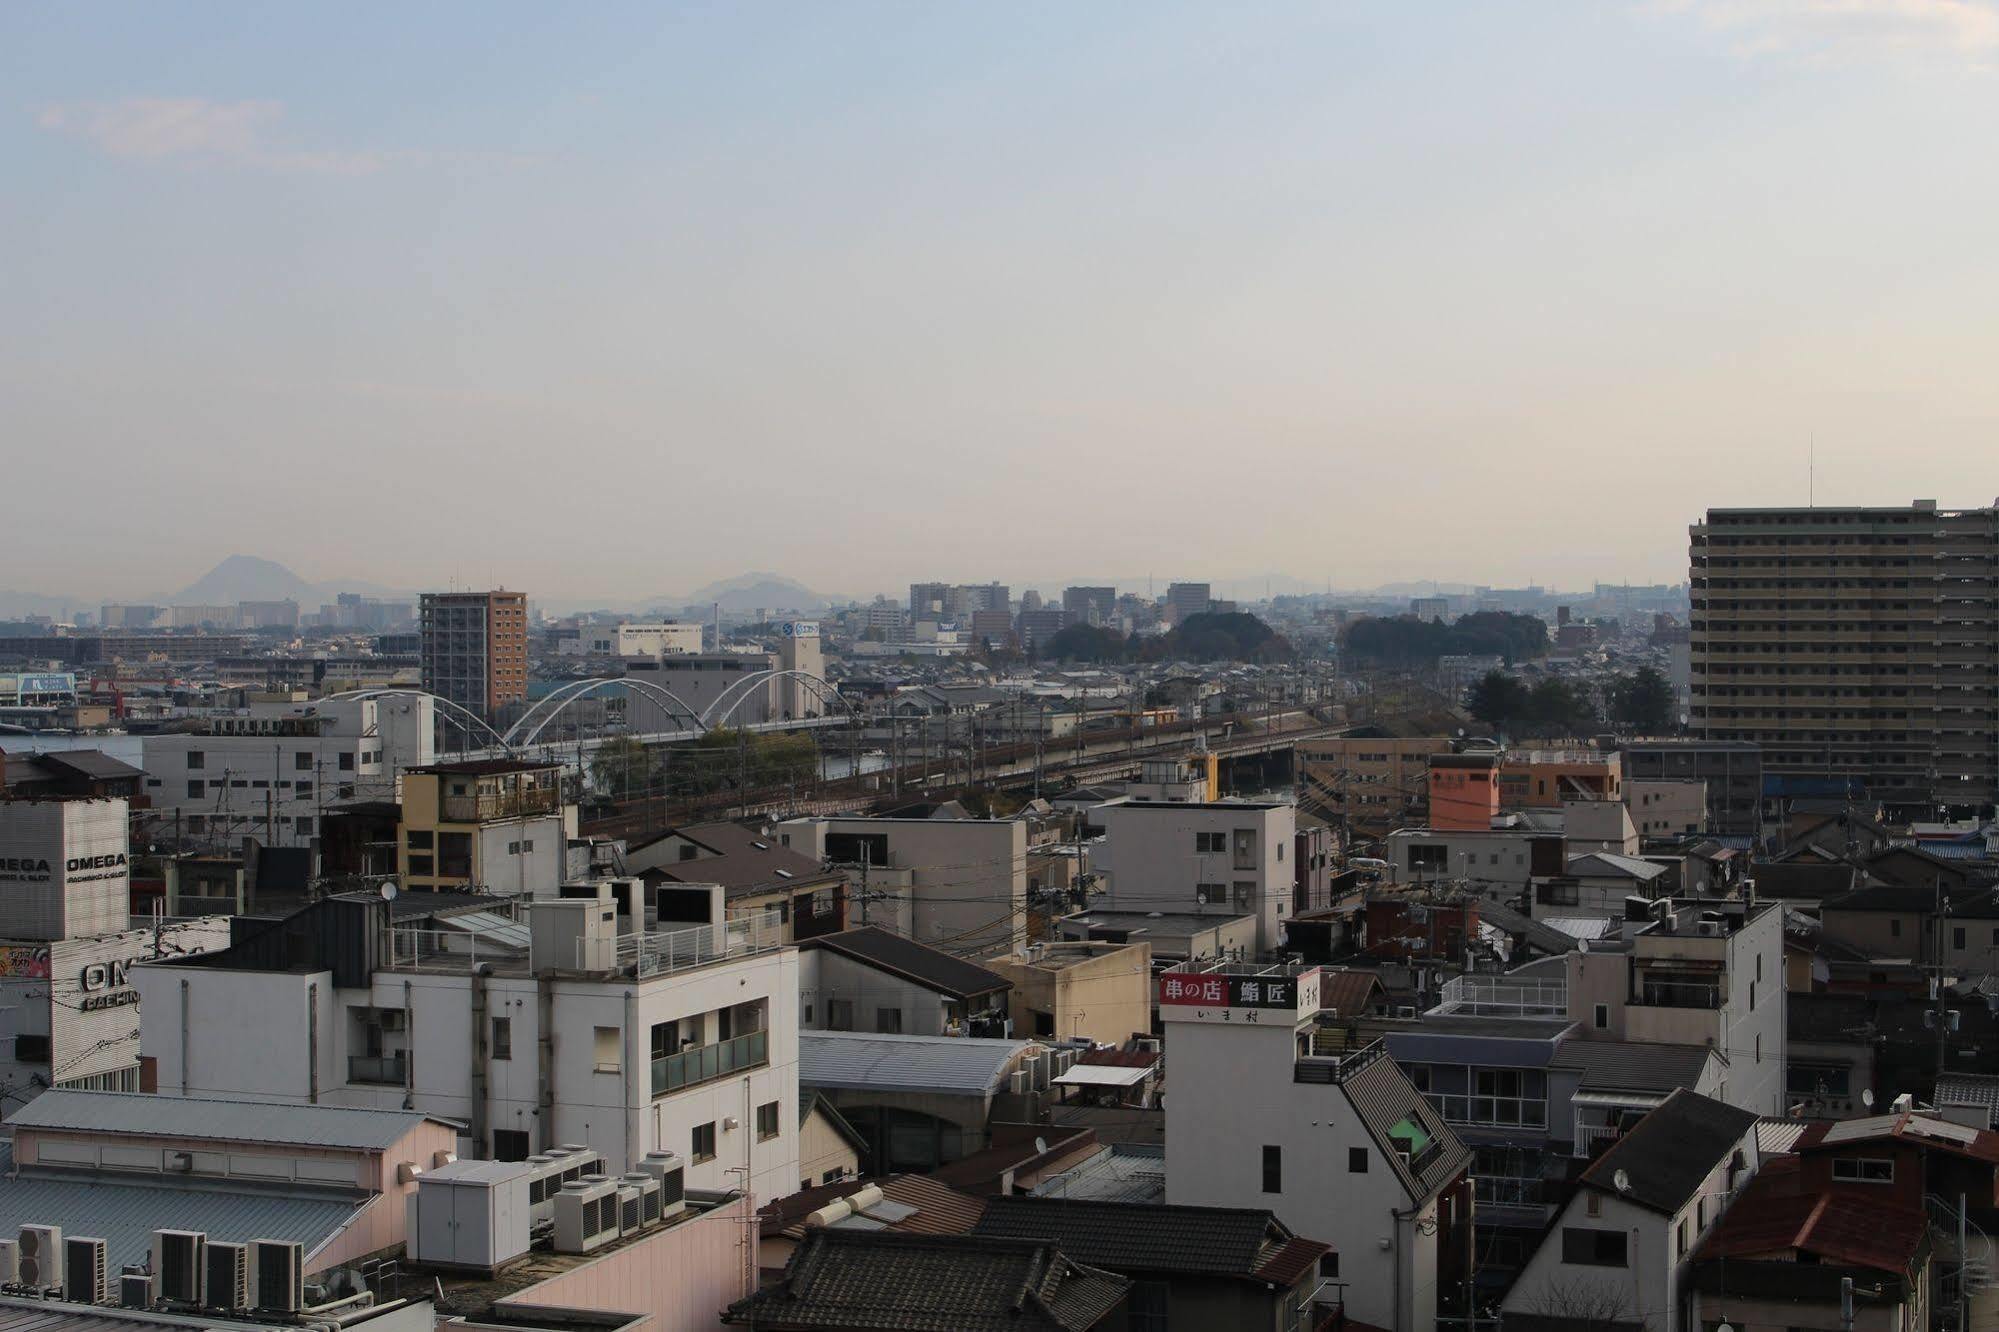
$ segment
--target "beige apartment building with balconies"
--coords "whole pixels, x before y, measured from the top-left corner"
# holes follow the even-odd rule
[[[1708,740],[1760,743],[1765,772],[1803,793],[1824,794],[1821,783],[1886,803],[1973,806],[1993,802],[1999,784],[1999,508],[1946,510],[1922,500],[1905,508],[1715,509],[1691,529],[1691,726]]]

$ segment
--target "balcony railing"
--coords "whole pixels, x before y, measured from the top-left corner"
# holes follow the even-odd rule
[[[1294,1083],[1339,1084],[1387,1053],[1385,1042],[1377,1040],[1364,1048],[1341,1057],[1309,1056],[1298,1059],[1294,1065]]]
[[[406,1055],[399,1052],[391,1055],[373,1056],[349,1056],[348,1081],[354,1083],[397,1086],[406,1085],[408,1069]]]
[[[652,1087],[655,1098],[692,1086],[729,1076],[740,1071],[765,1065],[768,1061],[768,1031],[759,1030],[728,1040],[682,1050],[678,1054],[652,1059]]]
[[[1622,1130],[1614,1126],[1584,1125],[1578,1124],[1575,1130],[1574,1152],[1577,1157],[1592,1158],[1623,1136]]]
[[[1643,983],[1639,997],[1634,1001],[1638,1006],[1714,1010],[1721,1008],[1722,996],[1719,986],[1691,983],[1647,981]]]
[[[1443,989],[1440,1002],[1432,1011],[1438,1014],[1470,1016],[1527,1017],[1533,1016],[1566,1017],[1568,1012],[1568,994],[1566,980],[1505,977],[1460,976],[1447,982]]]

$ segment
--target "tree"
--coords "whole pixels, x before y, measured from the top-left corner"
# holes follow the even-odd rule
[[[1658,734],[1675,730],[1677,722],[1677,701],[1671,686],[1661,672],[1650,666],[1639,669],[1634,675],[1616,677],[1607,691],[1613,716],[1639,733]]]
[[[1040,655],[1052,660],[1097,663],[1113,663],[1125,660],[1127,653],[1127,640],[1114,630],[1079,623],[1069,625],[1052,635],[1042,644]]]
[[[1597,720],[1595,706],[1588,695],[1565,680],[1551,677],[1538,682],[1529,693],[1528,718],[1533,728],[1542,733],[1575,736],[1594,728]]]
[[[593,782],[597,789],[609,795],[623,797],[646,791],[650,786],[655,769],[652,753],[639,741],[629,737],[614,737],[601,743],[591,760],[591,771]]]
[[[1545,655],[1548,644],[1547,626],[1539,617],[1502,612],[1478,612],[1464,616],[1448,627],[1439,619],[1424,620],[1412,615],[1358,620],[1349,627],[1344,640],[1346,654],[1359,662],[1392,667],[1416,667],[1432,665],[1443,655],[1499,656],[1509,664]]]
[[[1492,671],[1474,685],[1469,696],[1469,710],[1473,716],[1498,729],[1529,717],[1530,698],[1528,689],[1516,678],[1499,671]]]

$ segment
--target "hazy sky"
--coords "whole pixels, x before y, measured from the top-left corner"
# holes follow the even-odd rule
[[[933,4],[4,5],[0,17],[0,587],[131,594],[181,585],[232,551],[275,557],[310,578],[352,576],[405,587],[491,579],[547,596],[647,596],[759,567],[835,592],[897,589],[916,576],[1034,582],[1091,574],[1229,578],[1277,570],[1347,586],[1411,577],[1556,584],[1685,577],[1685,524],[1711,503],[1804,502],[1814,436],[1820,499],[1988,503],[1999,490],[1999,158],[1999,5],[1981,0],[1683,0],[1679,3]]]

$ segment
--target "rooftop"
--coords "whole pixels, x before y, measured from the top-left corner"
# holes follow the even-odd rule
[[[1624,1092],[1665,1096],[1678,1089],[1695,1087],[1714,1052],[1710,1047],[1600,1040],[1572,1039],[1564,1042],[1550,1067],[1580,1071],[1578,1090],[1593,1092]]]
[[[840,1032],[800,1032],[799,1037],[799,1079],[801,1086],[824,1090],[858,1090],[924,1092],[963,1095],[987,1095],[1001,1089],[1002,1080],[1020,1054],[1031,1047],[1032,1041],[913,1035],[876,1035]]]
[[[1311,1272],[1332,1246],[1316,1241],[1298,1240],[1270,1211],[1072,1198],[1014,1196],[990,1198],[972,1234],[1009,1239],[1052,1238],[1066,1254],[1093,1265],[1122,1273],[1195,1274],[1290,1286]]]
[[[1671,1217],[1691,1199],[1709,1173],[1735,1151],[1758,1120],[1756,1115],[1682,1088],[1674,1091],[1588,1167],[1582,1178],[1584,1184],[1602,1191],[1621,1194],[1633,1202]],[[1623,1174],[1627,1188],[1616,1188],[1618,1174]]]
[[[1697,1259],[1776,1257],[1784,1260],[1860,1266],[1904,1276],[1914,1266],[1926,1238],[1927,1220],[1919,1209],[1896,1206],[1890,1201],[1839,1187],[1816,1192],[1804,1189],[1800,1160],[1793,1155],[1773,1159],[1751,1180],[1698,1250]]]
[[[948,997],[965,1000],[1012,989],[1011,982],[987,968],[878,927],[865,926],[799,941],[800,952],[822,948]]]
[[[1048,1240],[916,1235],[820,1229],[811,1233],[797,1248],[780,1279],[729,1308],[727,1322],[789,1329],[892,1330],[896,1332],[1083,1332],[1097,1326],[1120,1306],[1132,1283],[1122,1277],[1075,1263]]]
[[[430,1116],[418,1112],[290,1104],[212,1097],[183,1097],[162,1094],[50,1089],[13,1113],[9,1121],[14,1128],[78,1134],[125,1134],[150,1137],[281,1144],[378,1151],[387,1149]]]
[[[404,772],[450,776],[495,776],[521,772],[553,770],[561,765],[556,762],[540,762],[509,758],[494,758],[439,763],[405,768]]]

